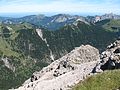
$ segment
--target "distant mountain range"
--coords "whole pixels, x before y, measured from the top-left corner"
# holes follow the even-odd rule
[[[115,15],[117,14],[109,13],[111,14],[107,14],[99,16],[98,15],[94,16],[89,16],[85,17],[76,15],[60,14],[48,17],[49,16],[39,15],[32,15],[19,18],[12,18],[0,17],[0,22],[7,24],[16,24],[26,22],[33,24],[39,27],[43,27],[49,30],[57,30],[62,27],[69,24],[72,24],[77,21],[80,21],[88,23],[95,23],[99,21],[101,21],[107,19],[120,19],[120,15]]]
[[[83,44],[89,44],[97,48],[101,51],[103,51],[107,45],[114,41],[114,40],[120,36],[120,27],[119,29],[120,23],[120,21],[117,17],[117,21],[115,18],[109,18],[95,22],[91,22],[96,18],[94,17],[88,16],[90,17],[73,16],[64,14],[61,14],[50,17],[47,17],[43,15],[37,15],[28,16],[20,18],[6,18],[2,17],[1,19],[0,28],[0,90],[7,90],[10,88],[17,87],[22,84],[25,80],[31,76],[33,72],[37,71],[42,69],[42,67],[46,66],[52,62],[67,54],[68,53],[76,47],[78,47]],[[11,83],[14,79],[15,82]],[[52,24],[47,24],[47,23],[51,23]]]

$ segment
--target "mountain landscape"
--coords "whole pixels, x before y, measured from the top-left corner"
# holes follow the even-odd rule
[[[110,90],[114,89],[117,90],[118,87],[119,89],[119,83],[120,79],[116,77],[119,77],[120,75],[119,74],[119,70],[109,72],[107,71],[108,73],[108,75],[107,76],[106,70],[107,70],[119,69],[120,67],[119,52],[120,54],[120,40],[117,40],[112,44],[108,46],[106,51],[102,52],[101,56],[100,54],[99,56],[99,50],[89,45],[83,45],[74,49],[72,51],[61,58],[55,61],[49,65],[38,72],[35,72],[22,86],[15,90],[18,90],[58,90],[68,90],[68,89],[72,90],[72,86],[81,82],[79,86],[79,87],[73,89],[76,90],[94,90],[92,89],[101,90]],[[98,73],[101,73],[105,76],[104,78],[109,80],[104,81],[103,78],[97,75],[98,77],[97,81],[94,80],[95,76],[94,75]],[[95,81],[96,85],[96,88],[94,85],[95,85],[91,80],[88,80],[88,85],[83,82],[87,78],[89,78],[88,77]],[[100,85],[106,83],[104,82],[108,83],[105,87],[102,85]],[[91,82],[94,84],[89,84]],[[94,76],[94,78],[93,78],[90,77]],[[111,72],[113,72],[113,74],[111,74]],[[114,74],[117,74],[117,76],[115,75]],[[84,83],[83,86],[82,83]],[[101,72],[105,72],[103,73]],[[80,87],[81,86],[83,87]]]
[[[104,20],[108,19],[112,19],[116,20],[120,19],[120,15],[115,15],[117,14],[109,13],[111,14],[107,14],[99,16],[98,15],[94,16],[87,16],[87,17],[76,15],[63,14],[59,14],[51,16],[46,16],[42,14],[36,15],[32,15],[19,18],[12,18],[8,17],[4,18],[4,17],[2,18],[1,16],[0,20],[2,23],[9,24],[17,24],[25,22],[33,24],[39,27],[40,27],[40,26],[45,28],[49,30],[58,30],[59,28],[63,28],[62,27],[67,25],[70,24],[76,23],[76,21],[81,21],[89,24],[90,23],[94,23]]]
[[[0,17],[0,90],[6,90],[14,88],[18,88],[18,90],[24,90],[29,89],[34,90],[63,90],[70,89],[81,81],[87,80],[88,76],[92,76],[100,71],[101,72],[108,70],[106,63],[109,62],[113,63],[113,65],[117,65],[107,59],[113,55],[114,58],[119,52],[119,50],[117,54],[113,52],[119,47],[119,40],[115,42],[115,47],[112,43],[119,38],[120,34],[120,16],[111,13],[99,16],[89,16],[85,17],[77,15],[60,14],[52,16],[38,15],[32,15],[19,18]],[[105,59],[100,57],[99,58],[100,54],[104,56],[103,51],[109,53]],[[118,66],[114,66],[119,68],[119,60],[117,56],[118,63],[116,60]],[[106,48],[109,44],[113,45],[107,49]],[[100,61],[105,61],[102,63],[100,63],[96,66],[98,62],[102,62]],[[117,86],[112,89],[116,89],[120,87],[116,85]],[[79,89],[79,85],[75,87]],[[103,89],[95,89],[98,90],[105,90]],[[103,69],[98,70],[99,67]],[[89,90],[87,89],[80,89],[83,90]],[[46,85],[50,85],[47,88]],[[111,65],[110,68],[111,71]],[[71,80],[68,79],[71,78]],[[94,89],[89,89],[92,90]]]

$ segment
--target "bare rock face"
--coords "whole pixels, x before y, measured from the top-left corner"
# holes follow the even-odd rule
[[[1,59],[4,63],[4,64],[6,67],[14,72],[15,72],[15,66],[14,68],[13,64],[10,63],[10,60],[12,59],[10,59],[6,57],[7,58],[1,58]]]
[[[94,72],[98,72],[106,70],[117,69],[119,69],[120,67],[120,40],[116,40],[114,43],[108,46],[106,51],[102,52],[101,57],[100,55],[101,60],[96,66],[94,70]]]
[[[72,51],[66,55],[50,64],[50,65],[44,68],[40,71],[39,72],[35,72],[31,77],[31,78],[24,82],[23,86],[22,86],[15,90],[65,90],[70,89],[71,86],[73,86],[78,83],[82,80],[83,80],[90,75],[93,69],[96,65],[96,63],[100,60],[99,55],[99,51],[95,48],[89,45],[83,45],[81,46],[76,48]]]

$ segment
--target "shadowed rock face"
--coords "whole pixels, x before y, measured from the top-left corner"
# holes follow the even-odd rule
[[[109,70],[116,69],[120,69],[120,40],[116,40],[114,43],[108,46],[106,51],[102,52],[101,57],[100,55],[101,60],[96,66],[94,70],[96,70],[93,72],[99,72],[100,69],[100,71]]]
[[[97,62],[97,60],[101,60],[99,58],[99,51],[95,48],[89,45],[83,45],[81,46],[76,48],[72,51],[66,55],[50,64],[50,65],[44,68],[40,71],[39,72],[35,72],[31,77],[31,78],[26,81],[23,85],[24,86],[19,87],[17,90],[49,90],[65,90],[83,80],[91,73]]]

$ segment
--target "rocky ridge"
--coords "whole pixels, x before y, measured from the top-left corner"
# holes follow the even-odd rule
[[[116,40],[113,44],[111,44],[108,46],[106,51],[102,52],[102,54],[100,56],[101,61],[98,63],[93,71],[96,72],[101,72],[105,70],[118,69],[120,68],[120,39]]]
[[[77,20],[84,22],[88,24],[93,23],[95,23],[103,20],[110,19],[118,20],[120,19],[120,15],[112,14],[114,13],[110,13],[108,14],[103,15],[89,16],[85,17],[83,16],[75,15],[63,14],[59,14],[51,16],[46,16],[41,14],[39,15],[31,15],[19,18],[12,18],[4,17],[0,17],[0,23],[9,24],[16,24],[26,22],[36,25],[40,27],[43,27],[49,30],[56,30],[63,27],[63,26],[67,26],[65,25],[76,23],[76,21],[79,21]]]
[[[71,89],[71,87],[75,85],[81,81],[85,80],[88,77],[94,74],[99,73],[100,73],[106,70],[119,69],[120,67],[120,40],[118,39],[112,44],[108,46],[106,51],[102,52],[100,56],[99,51],[95,48],[89,45],[83,45],[74,49],[74,50],[69,53],[61,58],[55,61],[48,66],[44,68],[40,71],[39,72],[35,72],[31,77],[31,78],[26,81],[25,82],[22,86],[15,90],[66,90]]]
[[[84,80],[87,76],[91,75],[91,73],[97,62],[100,60],[99,55],[99,51],[95,48],[89,45],[83,45],[79,47],[74,49],[74,50],[69,53],[61,58],[55,61],[48,66],[44,68],[40,71],[39,72],[35,72],[31,77],[31,78],[26,81],[25,82],[22,86],[15,90],[65,90],[70,89],[71,86],[73,86],[82,80]]]

